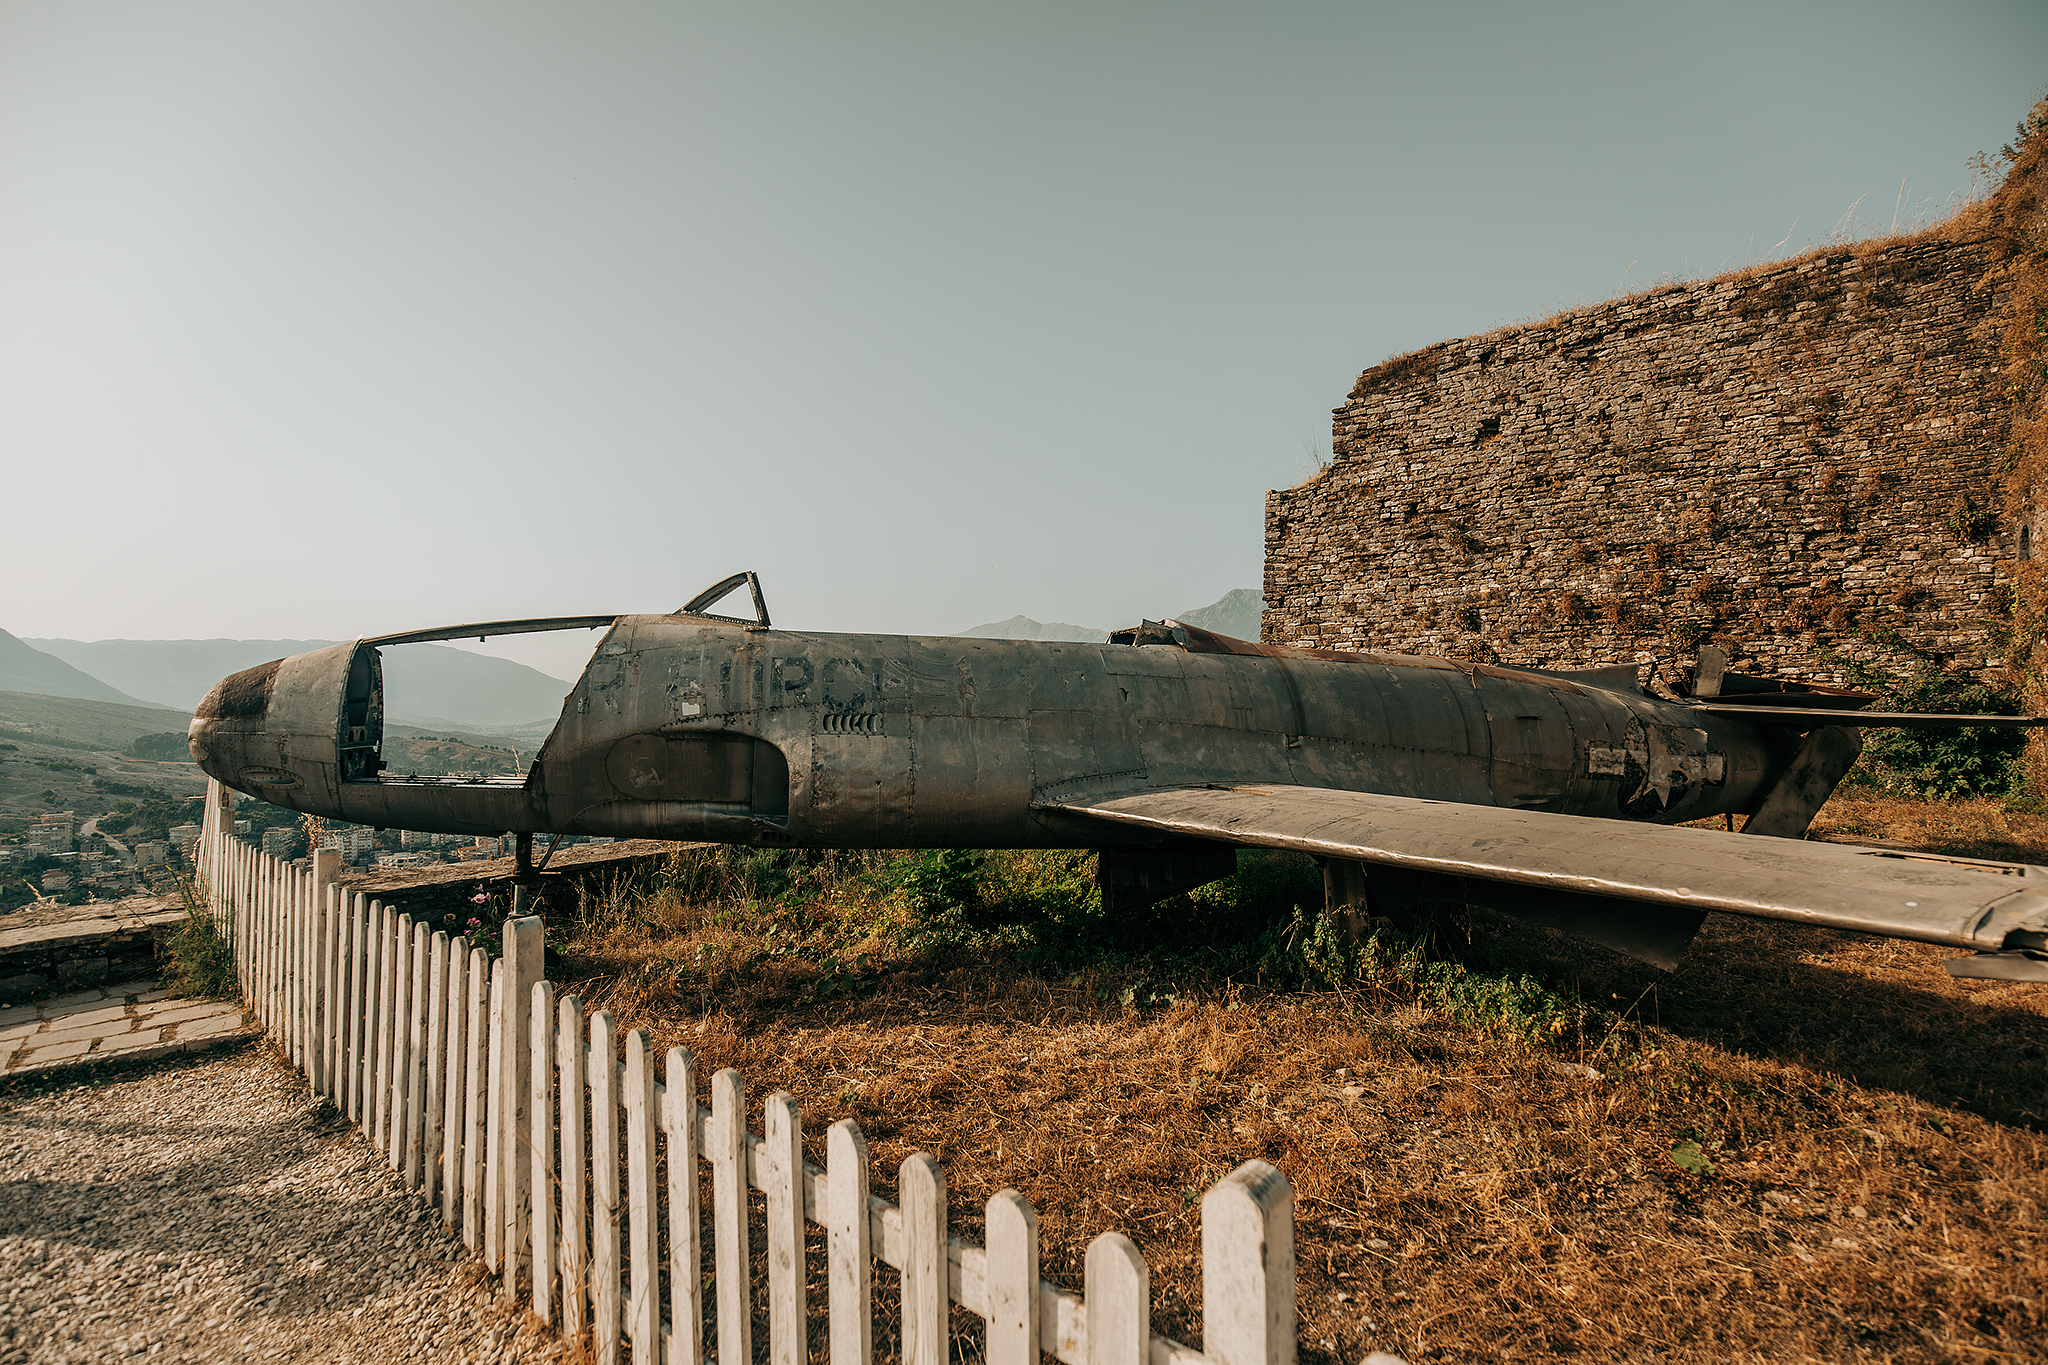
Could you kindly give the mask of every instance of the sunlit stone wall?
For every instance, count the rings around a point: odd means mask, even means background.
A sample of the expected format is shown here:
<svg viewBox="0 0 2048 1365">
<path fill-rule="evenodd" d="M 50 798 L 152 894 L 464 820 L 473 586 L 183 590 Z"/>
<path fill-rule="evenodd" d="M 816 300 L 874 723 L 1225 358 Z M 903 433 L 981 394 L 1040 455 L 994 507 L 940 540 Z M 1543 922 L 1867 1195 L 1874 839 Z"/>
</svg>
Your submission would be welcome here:
<svg viewBox="0 0 2048 1365">
<path fill-rule="evenodd" d="M 1485 336 L 1444 342 L 1367 370 L 1335 416 L 1332 463 L 1304 485 L 1267 494 L 1264 639 L 1318 647 L 1442 654 L 1565 669 L 1636 660 L 1674 671 L 1705 638 L 1731 649 L 1741 666 L 1819 681 L 1841 680 L 1840 657 L 1897 661 L 1917 649 L 1972 671 L 2000 664 L 2012 564 L 2031 547 L 1998 517 L 2010 419 L 2001 400 L 1985 248 L 1933 237 L 1877 249 L 1840 249 L 1781 266 L 1668 288 Z"/>
</svg>

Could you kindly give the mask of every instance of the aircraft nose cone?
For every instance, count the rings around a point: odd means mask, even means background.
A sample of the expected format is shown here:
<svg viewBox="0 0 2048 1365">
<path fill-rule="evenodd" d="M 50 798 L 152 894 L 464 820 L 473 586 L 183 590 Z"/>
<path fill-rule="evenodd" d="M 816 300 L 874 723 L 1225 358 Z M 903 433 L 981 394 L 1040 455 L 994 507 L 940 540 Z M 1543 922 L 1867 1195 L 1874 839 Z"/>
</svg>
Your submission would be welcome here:
<svg viewBox="0 0 2048 1365">
<path fill-rule="evenodd" d="M 229 775 L 218 757 L 222 749 L 216 721 L 195 716 L 188 728 L 188 747 L 195 762 L 208 776 L 224 782 L 229 781 Z"/>
<path fill-rule="evenodd" d="M 240 787 L 242 774 L 249 761 L 249 741 L 262 735 L 281 661 L 275 661 L 225 677 L 201 700 L 188 730 L 188 746 L 202 771 L 225 784 Z"/>
</svg>

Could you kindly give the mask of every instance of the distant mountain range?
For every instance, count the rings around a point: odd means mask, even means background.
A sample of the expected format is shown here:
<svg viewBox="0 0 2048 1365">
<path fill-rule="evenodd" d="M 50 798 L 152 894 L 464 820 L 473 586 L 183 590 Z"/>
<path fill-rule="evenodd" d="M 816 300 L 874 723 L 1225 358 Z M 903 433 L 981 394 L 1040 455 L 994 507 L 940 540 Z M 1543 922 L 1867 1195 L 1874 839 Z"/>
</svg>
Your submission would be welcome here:
<svg viewBox="0 0 2048 1365">
<path fill-rule="evenodd" d="M 983 624 L 956 633 L 958 637 L 1015 640 L 1100 643 L 1108 641 L 1108 630 L 1059 622 L 1044 623 L 1020 614 L 1003 621 Z"/>
<path fill-rule="evenodd" d="M 0 691 L 72 698 L 149 708 L 160 704 L 133 696 L 80 669 L 63 659 L 42 651 L 0 629 Z"/>
<path fill-rule="evenodd" d="M 0 690 L 173 708 L 189 714 L 210 688 L 225 676 L 262 663 L 324 647 L 335 641 L 299 639 L 257 640 L 81 641 L 58 639 L 19 640 L 0 631 Z M 522 664 L 435 644 L 417 644 L 383 649 L 388 719 L 428 730 L 487 730 L 554 722 L 570 685 Z"/>
<path fill-rule="evenodd" d="M 167 711 L 162 729 L 178 730 L 210 688 L 228 674 L 337 643 L 318 639 L 228 640 L 118 640 L 20 639 L 0 629 L 0 692 L 75 699 Z M 427 732 L 546 733 L 556 719 L 571 685 L 525 665 L 436 644 L 413 644 L 383 649 L 387 720 Z M 1237 638 L 1257 640 L 1262 603 L 1257 589 L 1236 589 L 1206 607 L 1191 608 L 1171 618 Z M 1044 623 L 1020 615 L 958 632 L 963 637 L 1021 640 L 1103 642 L 1109 630 L 1060 622 Z"/>
<path fill-rule="evenodd" d="M 1257 641 L 1263 604 L 1259 590 L 1243 588 L 1228 592 L 1216 602 L 1204 607 L 1192 608 L 1169 618 L 1234 638 Z M 1020 614 L 1003 621 L 988 623 L 957 632 L 960 637 L 1065 642 L 1105 642 L 1109 637 L 1109 630 L 1060 622 L 1043 623 Z"/>
</svg>

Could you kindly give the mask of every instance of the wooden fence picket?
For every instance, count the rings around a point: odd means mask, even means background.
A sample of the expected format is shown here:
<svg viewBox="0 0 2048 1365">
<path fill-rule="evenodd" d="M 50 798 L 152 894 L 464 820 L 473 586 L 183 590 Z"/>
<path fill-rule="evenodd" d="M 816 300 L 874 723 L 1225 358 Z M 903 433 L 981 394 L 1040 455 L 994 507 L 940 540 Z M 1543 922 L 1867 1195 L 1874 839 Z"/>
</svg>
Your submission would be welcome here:
<svg viewBox="0 0 2048 1365">
<path fill-rule="evenodd" d="M 310 879 L 285 866 L 284 871 L 288 897 L 294 906 L 293 918 L 299 940 L 294 957 L 294 970 L 298 977 L 296 1021 L 298 1035 L 295 1049 L 301 1069 L 317 1082 L 318 1061 L 314 1046 L 319 977 L 313 966 L 317 958 L 314 907 Z"/>
<path fill-rule="evenodd" d="M 426 1046 L 423 1055 L 425 1080 L 424 1119 L 421 1141 L 422 1196 L 430 1206 L 436 1203 L 446 1179 L 443 1172 L 446 1096 L 445 1079 L 449 1070 L 448 1028 L 449 1014 L 448 973 L 450 939 L 446 931 L 436 931 L 430 939 L 427 964 L 428 1004 Z"/>
<path fill-rule="evenodd" d="M 327 1041 L 326 1031 L 328 962 L 328 925 L 325 913 L 325 888 L 318 885 L 310 874 L 298 875 L 307 931 L 306 969 L 308 981 L 308 1004 L 306 1014 L 306 1071 L 314 1094 L 324 1095 L 327 1069 L 326 1061 Z"/>
<path fill-rule="evenodd" d="M 275 993 L 278 976 L 275 967 L 279 938 L 273 916 L 274 908 L 266 883 L 256 875 L 257 867 L 251 851 L 244 849 L 238 853 L 241 880 L 249 887 L 263 935 L 263 958 L 260 977 L 263 1018 L 267 1026 L 275 1028 L 278 1021 Z"/>
<path fill-rule="evenodd" d="M 252 853 L 245 854 L 245 875 L 258 899 L 268 940 L 265 965 L 266 983 L 266 1020 L 272 1028 L 281 1031 L 283 1026 L 281 1003 L 283 975 L 282 966 L 283 941 L 281 915 L 276 901 L 274 885 Z"/>
<path fill-rule="evenodd" d="M 1003 1189 L 990 1198 L 986 1206 L 985 1225 L 987 1240 L 985 1268 L 987 1301 L 985 1346 L 988 1365 L 1039 1365 L 1040 1328 L 1039 1295 L 1039 1249 L 1037 1215 L 1023 1195 L 1014 1189 Z"/>
<path fill-rule="evenodd" d="M 267 869 L 271 893 L 278 907 L 281 929 L 281 963 L 282 971 L 280 1020 L 286 1053 L 295 1067 L 303 1063 L 303 976 L 299 968 L 303 950 L 299 904 L 294 893 L 294 879 L 287 868 L 275 866 Z"/>
<path fill-rule="evenodd" d="M 273 894 L 277 896 L 285 928 L 285 1000 L 284 1017 L 288 1050 L 294 1065 L 302 1066 L 304 1059 L 304 1013 L 307 982 L 303 971 L 304 943 L 303 908 L 297 895 L 297 879 L 288 867 L 277 866 L 272 876 Z"/>
<path fill-rule="evenodd" d="M 407 1037 L 403 1112 L 402 1174 L 405 1188 L 418 1189 L 423 1179 L 423 1140 L 425 1128 L 425 1055 L 428 973 L 428 936 L 426 923 L 414 923 L 410 932 L 406 1030 Z"/>
<path fill-rule="evenodd" d="M 237 844 L 225 860 L 237 894 L 245 898 L 247 915 L 250 920 L 254 934 L 252 950 L 253 1002 L 260 1018 L 266 1022 L 270 1019 L 268 994 L 269 986 L 268 957 L 273 938 L 265 921 L 267 907 L 258 888 L 250 880 L 247 850 Z"/>
<path fill-rule="evenodd" d="M 485 1100 L 484 1168 L 481 1177 L 483 1201 L 483 1255 L 486 1266 L 496 1272 L 504 1266 L 505 1236 L 504 1170 L 508 1155 L 505 1144 L 506 1087 L 499 1082 L 503 1077 L 506 969 L 502 957 L 492 964 L 490 973 L 488 1038 L 486 1049 L 487 1078 Z"/>
<path fill-rule="evenodd" d="M 387 1103 L 389 1084 L 389 1039 L 387 1021 L 392 988 L 391 975 L 392 910 L 373 899 L 370 909 L 373 942 L 371 960 L 374 980 L 368 1024 L 369 1042 L 366 1058 L 367 1134 L 372 1149 L 381 1153 L 384 1147 L 384 1134 L 388 1124 Z"/>
<path fill-rule="evenodd" d="M 327 1039 L 326 1094 L 337 1110 L 341 1112 L 344 1098 L 343 1075 L 346 1042 L 345 1031 L 348 959 L 348 928 L 345 897 L 338 884 L 331 883 L 324 889 L 330 927 L 329 941 L 328 994 L 330 1002 Z"/>
<path fill-rule="evenodd" d="M 474 1253 L 482 1250 L 485 1218 L 482 1162 L 488 1121 L 486 1096 L 488 1081 L 486 1070 L 490 957 L 482 947 L 470 949 L 466 977 L 466 1016 L 464 1046 L 464 1114 L 462 1122 L 462 1228 L 465 1245 Z"/>
<path fill-rule="evenodd" d="M 396 1122 L 392 1096 L 399 1073 L 397 1026 L 399 1015 L 399 992 L 404 978 L 398 967 L 401 949 L 401 915 L 394 907 L 384 906 L 380 917 L 379 940 L 379 992 L 375 1054 L 377 1073 L 377 1126 L 372 1145 L 390 1162 L 392 1158 L 391 1134 Z"/>
<path fill-rule="evenodd" d="M 410 913 L 397 916 L 394 949 L 394 1001 L 390 1024 L 393 1055 L 389 1082 L 388 1109 L 387 1162 L 404 1177 L 407 1147 L 406 1134 L 408 1123 L 407 1106 L 411 1060 L 412 989 L 414 978 L 412 967 L 415 923 Z"/>
<path fill-rule="evenodd" d="M 636 1362 L 653 1362 L 657 1356 L 659 1313 L 659 1266 L 656 1247 L 658 1224 L 655 1189 L 656 1134 L 656 1088 L 651 1040 L 646 1031 L 636 1029 L 626 1034 L 623 1100 L 628 1181 L 625 1224 L 628 1238 L 629 1288 L 626 1306 L 626 1330 Z"/>
<path fill-rule="evenodd" d="M 803 1365 L 806 1337 L 806 1301 L 802 1175 L 802 1132 L 800 1111 L 793 1094 L 779 1089 L 764 1100 L 764 1136 L 759 1165 L 766 1198 L 766 1241 L 769 1314 L 769 1365 Z"/>
<path fill-rule="evenodd" d="M 368 1011 L 367 999 L 369 938 L 367 898 L 357 894 L 349 897 L 349 991 L 345 1025 L 348 1042 L 345 1075 L 346 1102 L 341 1111 L 360 1126 L 364 1118 L 363 1058 L 365 1049 L 365 1023 Z"/>
<path fill-rule="evenodd" d="M 709 1076 L 709 1107 L 698 1106 L 696 1059 L 684 1048 L 669 1048 L 661 1074 L 646 1030 L 620 1035 L 613 1018 L 544 980 L 541 921 L 523 916 L 502 924 L 500 956 L 259 851 L 233 837 L 226 794 L 213 783 L 194 860 L 213 921 L 225 936 L 251 1015 L 265 1024 L 312 1094 L 330 1100 L 421 1199 L 543 1323 L 584 1346 L 596 1365 L 653 1365 L 750 1365 L 754 1339 L 749 1220 L 752 1190 L 764 1193 L 766 1356 L 771 1365 L 809 1365 L 805 1243 L 809 1224 L 824 1229 L 828 1365 L 871 1365 L 876 1262 L 899 1271 L 902 1365 L 949 1365 L 952 1305 L 983 1318 L 985 1365 L 1040 1365 L 1041 1353 L 1065 1365 L 1292 1365 L 1296 1357 L 1293 1188 L 1274 1166 L 1247 1160 L 1201 1199 L 1203 1348 L 1197 1350 L 1151 1333 L 1149 1268 L 1131 1239 L 1108 1230 L 1088 1244 L 1081 1295 L 1042 1280 L 1037 1213 L 1017 1190 L 1002 1190 L 986 1203 L 984 1249 L 948 1237 L 946 1175 L 925 1152 L 901 1162 L 894 1207 L 872 1194 L 865 1137 L 850 1119 L 827 1129 L 823 1171 L 804 1164 L 801 1109 L 786 1090 L 765 1097 L 759 1137 L 748 1132 L 746 1083 L 730 1068 Z M 700 1234 L 699 1170 L 710 1167 L 710 1247 Z M 715 1298 L 707 1334 L 705 1285 Z"/>
<path fill-rule="evenodd" d="M 715 1269 L 717 1352 L 720 1362 L 752 1362 L 752 1328 L 747 1194 L 749 1183 L 744 1081 L 730 1068 L 715 1072 L 711 1079 L 712 1114 L 709 1147 L 714 1189 L 713 1230 Z"/>
<path fill-rule="evenodd" d="M 667 1202 L 670 1281 L 669 1311 L 671 1324 L 667 1365 L 694 1365 L 703 1360 L 700 1215 L 698 1170 L 700 1126 L 696 1094 L 696 1063 L 689 1050 L 678 1047 L 667 1051 L 662 1120 L 667 1146 L 668 1197 Z"/>
<path fill-rule="evenodd" d="M 1224 1365 L 1291 1365 L 1296 1355 L 1292 1186 L 1278 1169 L 1260 1160 L 1246 1162 L 1210 1189 L 1202 1199 L 1204 1354 Z"/>
<path fill-rule="evenodd" d="M 557 1003 L 554 983 L 542 981 L 533 985 L 530 1006 L 532 1114 L 531 1171 L 532 1201 L 532 1309 L 544 1324 L 554 1324 L 555 1273 L 558 1264 L 554 1199 L 558 1185 L 554 1164 L 556 1098 L 552 1041 Z"/>
<path fill-rule="evenodd" d="M 496 1179 L 502 1183 L 504 1291 L 515 1295 L 517 1275 L 530 1271 L 532 1213 L 530 1079 L 532 1072 L 530 1024 L 532 987 L 544 977 L 543 934 L 539 919 L 524 917 L 506 920 L 501 927 L 502 950 L 498 966 L 504 977 L 503 1027 L 494 1056 L 494 1093 L 503 1092 L 502 1119 L 505 1125 L 499 1148 L 505 1158 L 496 1170 Z"/>
<path fill-rule="evenodd" d="M 1089 1244 L 1084 1261 L 1088 1365 L 1146 1365 L 1150 1345 L 1149 1270 L 1133 1241 L 1119 1232 L 1109 1231 L 1099 1235 Z"/>
<path fill-rule="evenodd" d="M 321 1017 L 320 1042 L 321 1074 L 317 1092 L 338 1108 L 339 1097 L 335 1083 L 338 1077 L 337 1056 L 339 1001 L 338 975 L 342 957 L 340 946 L 341 927 L 337 887 L 330 885 L 315 887 L 321 926 L 320 978 L 324 1006 Z"/>
<path fill-rule="evenodd" d="M 442 1135 L 440 1160 L 442 1173 L 441 1208 L 443 1226 L 452 1230 L 460 1229 L 462 1180 L 461 1165 L 464 1136 L 465 1096 L 468 947 L 464 939 L 456 938 L 449 940 L 445 971 L 446 1021 L 444 1060 Z"/>
<path fill-rule="evenodd" d="M 949 1270 L 946 1181 L 938 1162 L 921 1151 L 907 1158 L 899 1167 L 898 1196 L 901 1203 L 901 1315 L 904 1365 L 947 1365 L 949 1350 Z"/>
<path fill-rule="evenodd" d="M 269 922 L 269 905 L 262 888 L 251 876 L 252 861 L 246 848 L 237 846 L 230 860 L 238 886 L 249 899 L 251 917 L 255 924 L 257 934 L 255 972 L 255 1002 L 261 1019 L 268 1026 L 274 1019 L 271 996 L 272 979 L 270 957 L 275 944 L 275 935 Z"/>
<path fill-rule="evenodd" d="M 829 1351 L 831 1365 L 868 1365 L 872 1354 L 872 1273 L 867 1148 L 859 1127 L 850 1120 L 839 1120 L 827 1132 L 827 1208 L 821 1211 L 827 1228 Z"/>
<path fill-rule="evenodd" d="M 596 1365 L 617 1365 L 621 1332 L 619 1245 L 619 1168 L 618 1067 L 613 1019 L 608 1011 L 595 1011 L 589 1021 L 588 1081 L 590 1094 L 590 1144 L 592 1160 L 590 1287 L 592 1311 L 592 1352 Z"/>
<path fill-rule="evenodd" d="M 558 1248 L 562 1309 L 562 1331 L 571 1341 L 578 1340 L 586 1327 L 589 1273 L 586 1245 L 585 1141 L 584 1134 L 587 1058 L 581 1000 L 575 995 L 560 998 L 555 1033 L 555 1057 L 559 1078 L 561 1217 Z"/>
</svg>

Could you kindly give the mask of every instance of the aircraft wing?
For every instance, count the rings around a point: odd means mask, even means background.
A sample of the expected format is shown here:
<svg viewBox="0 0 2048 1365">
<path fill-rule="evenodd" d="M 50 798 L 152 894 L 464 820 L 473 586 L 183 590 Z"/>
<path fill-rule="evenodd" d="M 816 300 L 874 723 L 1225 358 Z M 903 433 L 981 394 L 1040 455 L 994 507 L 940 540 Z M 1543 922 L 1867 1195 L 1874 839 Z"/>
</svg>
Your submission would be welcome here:
<svg viewBox="0 0 2048 1365">
<path fill-rule="evenodd" d="M 1042 807 L 1093 820 L 1242 845 L 1274 847 L 1414 871 L 1516 884 L 1530 889 L 1771 918 L 1978 950 L 2004 961 L 1960 959 L 1950 965 L 1955 974 L 2048 982 L 2048 867 L 1959 859 L 1870 848 L 1329 789 L 1263 785 L 1172 788 L 1091 802 L 1048 802 Z"/>
</svg>

